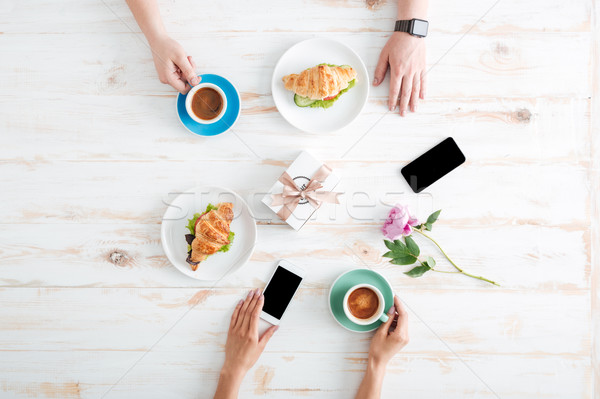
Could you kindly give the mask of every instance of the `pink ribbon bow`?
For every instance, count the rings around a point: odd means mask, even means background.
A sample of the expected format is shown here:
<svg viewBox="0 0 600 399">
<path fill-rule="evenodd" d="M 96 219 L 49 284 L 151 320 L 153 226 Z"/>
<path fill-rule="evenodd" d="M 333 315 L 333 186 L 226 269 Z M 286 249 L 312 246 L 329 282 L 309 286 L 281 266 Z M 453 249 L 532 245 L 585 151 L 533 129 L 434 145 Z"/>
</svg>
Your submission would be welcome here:
<svg viewBox="0 0 600 399">
<path fill-rule="evenodd" d="M 283 186 L 283 192 L 279 194 L 272 194 L 272 206 L 284 205 L 276 214 L 283 220 L 287 220 L 298 205 L 301 199 L 305 199 L 314 209 L 318 209 L 323 202 L 339 204 L 337 197 L 340 193 L 330 192 L 316 192 L 324 186 L 320 182 L 324 182 L 332 171 L 327 165 L 322 165 L 309 182 L 304 189 L 299 187 L 287 172 L 283 172 L 279 179 Z"/>
</svg>

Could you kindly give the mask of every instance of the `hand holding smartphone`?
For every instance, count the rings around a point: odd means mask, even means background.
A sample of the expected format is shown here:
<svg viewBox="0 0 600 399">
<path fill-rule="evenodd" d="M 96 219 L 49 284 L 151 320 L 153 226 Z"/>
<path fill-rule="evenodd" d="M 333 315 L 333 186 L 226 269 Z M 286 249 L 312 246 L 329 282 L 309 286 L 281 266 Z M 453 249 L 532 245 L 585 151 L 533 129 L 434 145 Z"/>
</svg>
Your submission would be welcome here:
<svg viewBox="0 0 600 399">
<path fill-rule="evenodd" d="M 278 325 L 282 317 L 300 285 L 305 275 L 305 270 L 285 260 L 280 260 L 263 293 L 264 297 L 264 303 L 260 318 L 274 325 Z"/>
</svg>

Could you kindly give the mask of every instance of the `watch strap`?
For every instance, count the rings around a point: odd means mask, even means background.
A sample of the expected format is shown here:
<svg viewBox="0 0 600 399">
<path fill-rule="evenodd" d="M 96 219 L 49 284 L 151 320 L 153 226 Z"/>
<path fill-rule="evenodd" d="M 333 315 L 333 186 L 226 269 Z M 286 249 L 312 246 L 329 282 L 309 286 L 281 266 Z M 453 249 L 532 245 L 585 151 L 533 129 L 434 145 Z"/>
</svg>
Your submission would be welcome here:
<svg viewBox="0 0 600 399">
<path fill-rule="evenodd" d="M 404 32 L 411 33 L 413 20 L 397 20 L 396 22 L 394 31 Z"/>
</svg>

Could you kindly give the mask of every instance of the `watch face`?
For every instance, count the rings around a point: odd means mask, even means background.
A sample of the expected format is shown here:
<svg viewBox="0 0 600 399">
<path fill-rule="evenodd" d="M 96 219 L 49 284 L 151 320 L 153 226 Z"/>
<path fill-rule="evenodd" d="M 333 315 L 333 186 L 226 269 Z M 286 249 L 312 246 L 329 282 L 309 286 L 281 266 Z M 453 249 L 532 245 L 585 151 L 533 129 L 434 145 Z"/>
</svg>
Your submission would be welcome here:
<svg viewBox="0 0 600 399">
<path fill-rule="evenodd" d="M 427 35 L 428 31 L 428 22 L 426 21 L 421 20 L 417 19 L 414 19 L 413 29 L 412 30 L 412 34 L 415 35 L 424 37 Z"/>
</svg>

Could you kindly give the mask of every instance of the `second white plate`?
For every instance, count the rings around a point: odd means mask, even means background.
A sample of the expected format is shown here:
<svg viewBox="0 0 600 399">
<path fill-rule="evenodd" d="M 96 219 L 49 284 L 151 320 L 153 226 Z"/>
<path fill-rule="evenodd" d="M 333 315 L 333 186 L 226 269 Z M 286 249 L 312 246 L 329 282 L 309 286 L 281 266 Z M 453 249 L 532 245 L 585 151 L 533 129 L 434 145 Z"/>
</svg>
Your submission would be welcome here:
<svg viewBox="0 0 600 399">
<path fill-rule="evenodd" d="M 247 204 L 239 195 L 232 191 L 221 187 L 206 186 L 204 187 L 196 187 L 179 194 L 169 205 L 163 217 L 161 228 L 161 242 L 166 255 L 173 265 L 180 271 L 190 277 L 204 281 L 216 281 L 237 270 L 245 264 L 252 254 L 256 243 L 257 232 L 255 218 Z M 200 264 L 195 272 L 186 261 L 187 255 L 187 243 L 184 236 L 190 232 L 187 228 L 188 220 L 192 218 L 195 213 L 203 213 L 209 203 L 215 205 L 221 202 L 230 202 L 234 204 L 234 218 L 231 224 L 231 229 L 235 234 L 234 240 L 228 252 L 218 252 L 210 256 Z"/>
<path fill-rule="evenodd" d="M 341 129 L 349 124 L 361 113 L 368 98 L 369 90 L 369 79 L 367 70 L 361 58 L 348 46 L 335 40 L 320 38 L 316 38 L 303 41 L 293 46 L 285 52 L 278 62 L 274 70 L 272 80 L 272 93 L 275 104 L 282 116 L 291 124 L 301 130 L 316 133 L 325 133 Z M 357 72 L 357 80 L 355 86 L 345 93 L 328 109 L 304 107 L 298 107 L 294 102 L 294 93 L 285 89 L 282 79 L 283 76 L 294 73 L 299 73 L 306 69 L 322 63 L 341 65 L 351 65 Z"/>
</svg>

